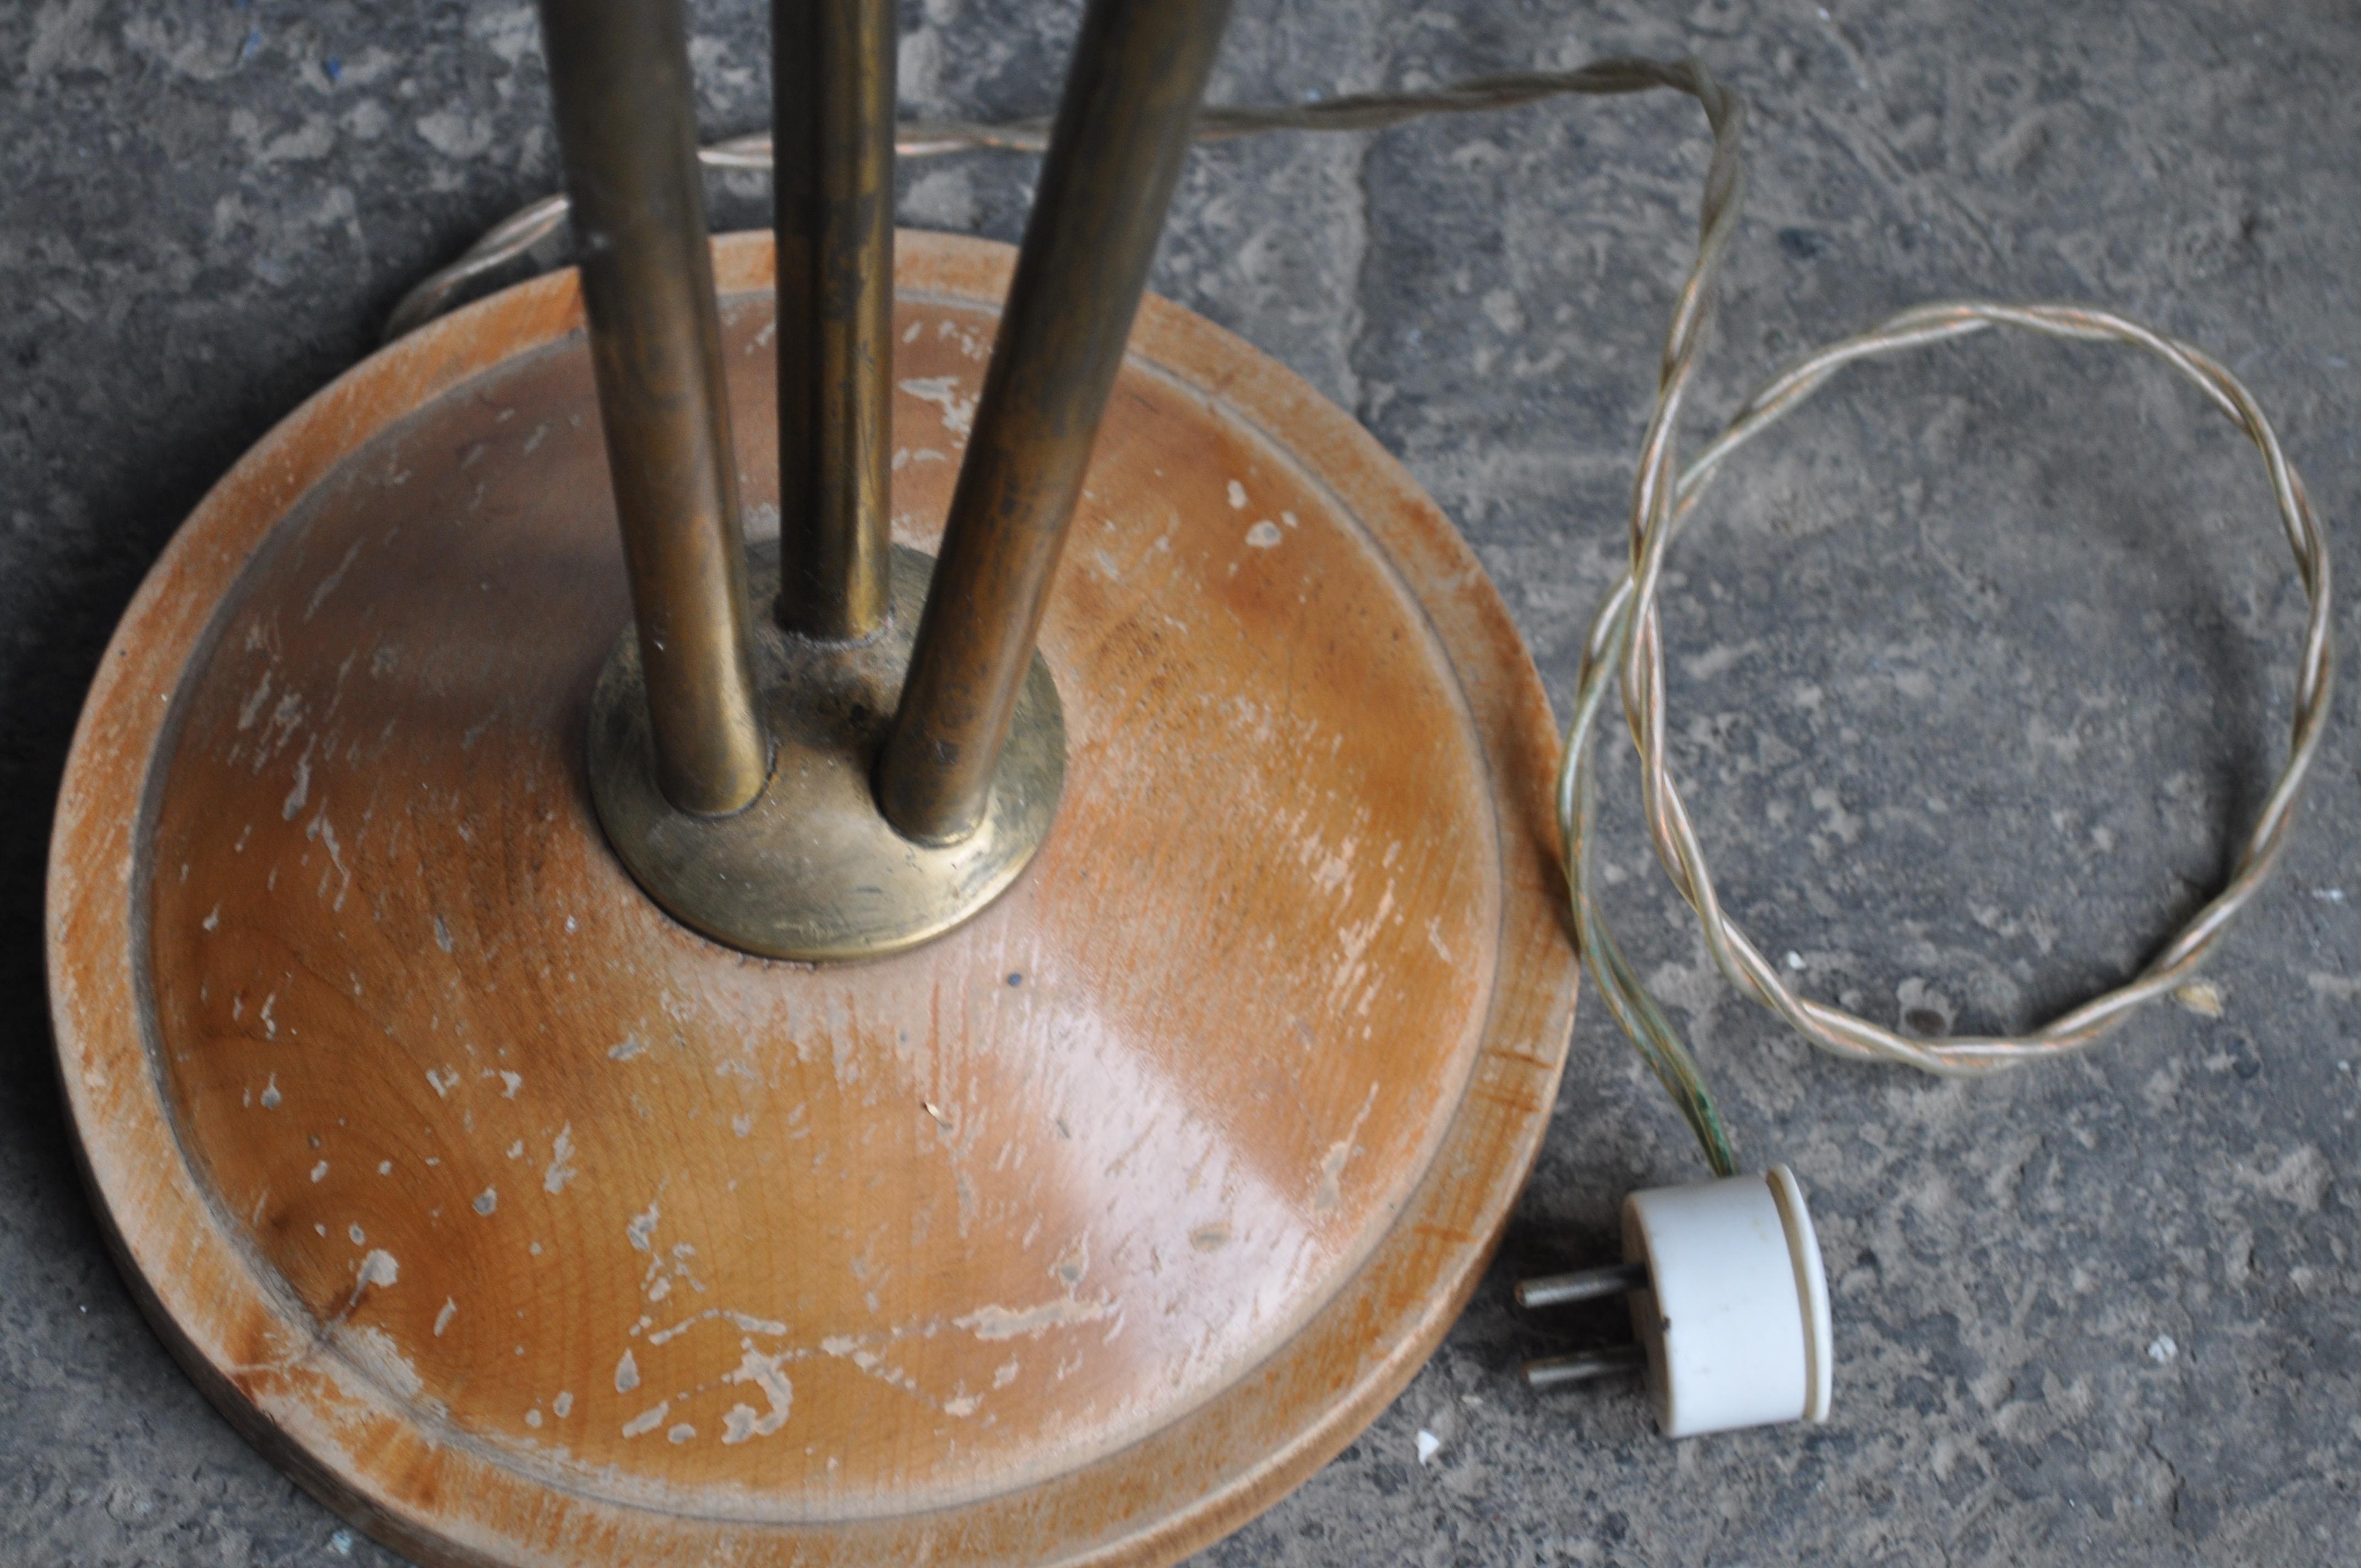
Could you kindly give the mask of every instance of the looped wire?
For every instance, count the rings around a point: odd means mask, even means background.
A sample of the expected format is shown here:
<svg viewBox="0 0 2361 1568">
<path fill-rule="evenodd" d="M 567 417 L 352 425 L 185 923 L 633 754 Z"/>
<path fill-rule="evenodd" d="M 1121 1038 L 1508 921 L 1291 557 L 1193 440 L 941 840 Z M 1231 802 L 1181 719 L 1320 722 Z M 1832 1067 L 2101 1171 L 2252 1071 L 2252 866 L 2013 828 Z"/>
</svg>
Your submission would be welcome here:
<svg viewBox="0 0 2361 1568">
<path fill-rule="evenodd" d="M 1717 967 L 1741 993 L 1763 1004 L 1817 1046 L 1847 1058 L 1895 1060 L 1937 1074 L 1973 1077 L 2083 1048 L 2122 1025 L 2135 1009 L 2186 982 L 2277 864 L 2324 726 L 2333 696 L 2332 587 L 2327 543 L 2304 487 L 2249 390 L 2202 350 L 2109 312 L 2086 307 L 1958 302 L 1918 306 L 1807 356 L 1749 396 L 1729 425 L 1675 479 L 1675 427 L 1743 185 L 1734 113 L 1700 66 L 1680 85 L 1703 104 L 1717 137 L 1696 255 L 1667 329 L 1657 400 L 1642 449 L 1630 512 L 1631 561 L 1597 611 L 1585 644 L 1557 792 L 1563 850 L 1579 948 L 1605 1003 L 1680 1106 L 1717 1174 L 1735 1174 L 1737 1158 L 1687 1047 L 1613 941 L 1590 871 L 1597 805 L 1593 753 L 1606 692 L 1618 689 L 1641 765 L 1642 802 L 1657 858 L 1696 915 Z M 1695 830 L 1666 761 L 1664 675 L 1656 604 L 1666 552 L 1709 482 L 1730 455 L 1791 412 L 1845 365 L 2004 325 L 2071 340 L 2118 343 L 2148 351 L 2195 386 L 2257 446 L 2309 604 L 2288 757 L 2224 886 L 2130 981 L 2070 1009 L 2029 1035 L 1916 1039 L 1797 994 L 1722 909 Z"/>
</svg>

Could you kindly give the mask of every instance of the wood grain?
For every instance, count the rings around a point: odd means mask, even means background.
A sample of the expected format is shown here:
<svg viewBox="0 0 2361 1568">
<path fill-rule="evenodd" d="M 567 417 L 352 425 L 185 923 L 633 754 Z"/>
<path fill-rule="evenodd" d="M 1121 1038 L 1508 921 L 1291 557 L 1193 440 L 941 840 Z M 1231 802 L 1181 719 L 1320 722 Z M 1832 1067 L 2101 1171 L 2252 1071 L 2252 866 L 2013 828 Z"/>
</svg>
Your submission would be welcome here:
<svg viewBox="0 0 2361 1568">
<path fill-rule="evenodd" d="M 1017 888 L 954 936 L 895 959 L 817 969 L 750 959 L 689 934 L 643 899 L 600 840 L 580 774 L 583 705 L 628 611 L 571 276 L 514 289 L 370 359 L 286 422 L 206 499 L 126 615 L 76 739 L 51 861 L 51 978 L 66 1082 L 94 1189 L 152 1316 L 210 1395 L 315 1490 L 396 1546 L 434 1563 L 1164 1562 L 1241 1522 L 1347 1441 L 1430 1352 L 1474 1280 L 1545 1126 L 1571 1014 L 1573 968 L 1554 910 L 1546 796 L 1554 734 L 1530 662 L 1463 542 L 1368 437 L 1284 371 L 1201 321 L 1151 301 L 1119 385 L 1042 636 L 1072 746 L 1061 818 Z M 897 538 L 931 549 L 948 500 L 1010 256 L 981 242 L 908 234 L 902 240 L 894 502 Z M 776 524 L 766 238 L 717 242 L 741 464 L 757 532 Z"/>
</svg>

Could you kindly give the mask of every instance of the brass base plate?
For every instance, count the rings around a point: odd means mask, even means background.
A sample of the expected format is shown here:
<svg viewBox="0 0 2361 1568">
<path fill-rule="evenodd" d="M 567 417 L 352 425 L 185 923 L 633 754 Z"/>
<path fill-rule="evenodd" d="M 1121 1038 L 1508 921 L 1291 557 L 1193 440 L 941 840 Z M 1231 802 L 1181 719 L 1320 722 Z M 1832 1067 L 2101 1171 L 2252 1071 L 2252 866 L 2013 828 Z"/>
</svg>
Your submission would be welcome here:
<svg viewBox="0 0 2361 1568">
<path fill-rule="evenodd" d="M 609 841 L 642 888 L 677 919 L 719 941 L 767 957 L 810 961 L 883 957 L 930 940 L 982 910 L 1014 883 L 1051 828 L 1064 775 L 1065 733 L 1055 684 L 1038 653 L 1033 658 L 983 821 L 970 837 L 944 847 L 915 843 L 895 833 L 876 806 L 870 783 L 874 758 L 896 703 L 934 560 L 907 547 L 893 551 L 893 615 L 882 632 L 859 643 L 822 643 L 781 631 L 766 609 L 775 599 L 780 574 L 778 542 L 768 539 L 749 551 L 755 668 L 774 750 L 771 775 L 757 800 L 729 817 L 702 817 L 676 810 L 659 789 L 636 631 L 621 636 L 592 696 L 588 758 L 593 797 Z"/>
</svg>

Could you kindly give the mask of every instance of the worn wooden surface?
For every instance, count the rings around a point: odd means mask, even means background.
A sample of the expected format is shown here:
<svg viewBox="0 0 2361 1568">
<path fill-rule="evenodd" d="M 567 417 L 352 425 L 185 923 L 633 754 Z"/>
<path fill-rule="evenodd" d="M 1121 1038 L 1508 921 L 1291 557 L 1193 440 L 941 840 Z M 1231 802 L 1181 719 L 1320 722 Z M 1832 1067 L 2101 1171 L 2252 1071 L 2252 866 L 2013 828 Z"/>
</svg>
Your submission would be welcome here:
<svg viewBox="0 0 2361 1568">
<path fill-rule="evenodd" d="M 1416 1369 L 1469 1288 L 1543 1132 L 1572 1011 L 1572 974 L 1547 871 L 1550 721 L 1522 647 L 1465 545 L 1374 443 L 1283 370 L 1198 319 L 1153 301 L 1143 314 L 1042 638 L 1066 706 L 1071 751 L 1064 811 L 1038 861 L 1005 900 L 951 938 L 896 959 L 818 970 L 747 959 L 672 925 L 638 894 L 599 839 L 578 767 L 584 698 L 627 610 L 571 277 L 516 289 L 363 365 L 289 420 L 209 497 L 126 617 L 76 740 L 52 861 L 51 975 L 65 1077 L 93 1184 L 149 1311 L 214 1399 L 310 1486 L 399 1547 L 434 1562 L 1162 1561 L 1247 1518 L 1345 1442 Z M 896 372 L 896 535 L 930 547 L 947 501 L 1010 255 L 977 241 L 905 236 Z M 767 240 L 719 245 L 740 454 L 757 530 L 774 525 Z"/>
</svg>

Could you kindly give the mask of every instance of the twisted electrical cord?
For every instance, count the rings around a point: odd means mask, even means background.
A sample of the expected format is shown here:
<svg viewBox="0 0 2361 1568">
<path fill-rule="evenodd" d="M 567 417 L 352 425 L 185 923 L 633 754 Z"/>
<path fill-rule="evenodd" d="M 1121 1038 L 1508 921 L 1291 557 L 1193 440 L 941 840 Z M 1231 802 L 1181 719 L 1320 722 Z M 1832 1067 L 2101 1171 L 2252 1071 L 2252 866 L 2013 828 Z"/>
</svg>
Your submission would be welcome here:
<svg viewBox="0 0 2361 1568">
<path fill-rule="evenodd" d="M 1607 695 L 1618 692 L 1641 766 L 1642 803 L 1657 858 L 1697 916 L 1717 966 L 1730 983 L 1818 1047 L 1849 1058 L 1894 1060 L 1941 1075 L 1975 1076 L 2086 1047 L 2123 1024 L 2135 1009 L 2186 982 L 2278 863 L 2329 712 L 2333 688 L 2331 570 L 2326 540 L 2302 483 L 2249 390 L 2202 350 L 2105 311 L 2084 307 L 1959 302 L 1918 306 L 1806 356 L 1749 396 L 1729 424 L 1684 467 L 1677 463 L 1677 431 L 1744 196 L 1744 103 L 1698 62 L 1611 58 L 1566 72 L 1502 72 L 1429 91 L 1352 94 L 1298 105 L 1206 109 L 1195 135 L 1203 141 L 1268 130 L 1372 131 L 1427 115 L 1511 107 L 1566 93 L 1613 95 L 1667 88 L 1697 99 L 1713 134 L 1694 258 L 1675 301 L 1631 495 L 1628 566 L 1598 608 L 1586 639 L 1557 784 L 1557 806 L 1576 945 L 1605 1003 L 1682 1112 L 1717 1175 L 1735 1174 L 1739 1162 L 1687 1046 L 1618 946 L 1599 903 L 1590 867 L 1596 832 L 1595 749 Z M 2227 882 L 2130 981 L 2070 1009 L 2028 1035 L 1916 1039 L 1797 994 L 1724 911 L 1666 757 L 1664 678 L 1657 602 L 1666 552 L 1722 465 L 1851 363 L 2006 325 L 2068 340 L 2122 344 L 2151 353 L 2197 387 L 2258 449 L 2308 602 L 2288 759 L 2257 815 Z M 389 342 L 441 313 L 468 281 L 521 256 L 566 221 L 562 194 L 519 210 L 403 299 L 385 329 Z M 1043 151 L 1049 122 L 1031 118 L 997 126 L 959 121 L 904 121 L 895 146 L 904 159 L 983 149 Z M 700 150 L 708 169 L 769 170 L 771 137 L 757 133 Z"/>
<path fill-rule="evenodd" d="M 2134 1010 L 2187 982 L 2279 861 L 2331 707 L 2334 670 L 2331 570 L 2325 538 L 2304 487 L 2249 391 L 2203 351 L 2108 312 L 2081 307 L 1958 302 L 1918 306 L 1810 356 L 1750 396 L 1729 425 L 1667 486 L 1671 457 L 1643 467 L 1635 491 L 1631 561 L 1598 611 L 1587 635 L 1557 789 L 1566 873 L 1584 958 L 1614 1014 L 1675 1094 L 1718 1174 L 1733 1174 L 1738 1167 L 1679 1036 L 1617 948 L 1599 907 L 1590 866 L 1596 806 L 1593 751 L 1606 692 L 1619 688 L 1642 770 L 1642 796 L 1658 859 L 1698 920 L 1716 965 L 1736 990 L 1768 1007 L 1812 1043 L 1845 1058 L 1891 1059 L 1945 1076 L 1977 1076 L 2089 1047 L 2125 1023 Z M 2028 1035 L 1914 1039 L 1837 1008 L 1799 997 L 1723 909 L 1665 757 L 1664 677 L 1655 604 L 1666 550 L 1726 458 L 1787 415 L 1845 365 L 2003 325 L 2071 340 L 2119 343 L 2148 351 L 2194 384 L 2257 446 L 2308 602 L 2288 758 L 2247 834 L 2229 879 L 2131 981 L 2070 1009 Z"/>
</svg>

